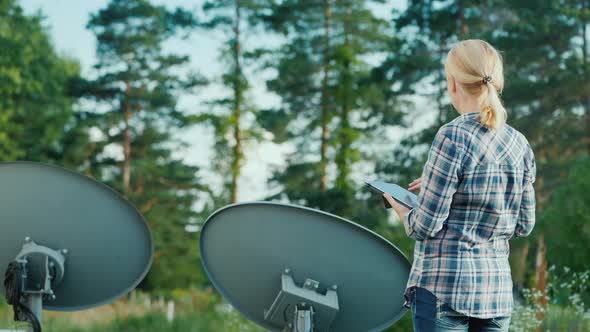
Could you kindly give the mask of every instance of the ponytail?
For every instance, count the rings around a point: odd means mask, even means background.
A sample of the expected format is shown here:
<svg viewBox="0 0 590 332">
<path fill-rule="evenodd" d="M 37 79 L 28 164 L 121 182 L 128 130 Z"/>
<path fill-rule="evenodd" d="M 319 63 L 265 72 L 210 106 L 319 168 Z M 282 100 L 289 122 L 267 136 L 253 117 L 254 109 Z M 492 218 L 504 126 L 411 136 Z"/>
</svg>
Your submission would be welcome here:
<svg viewBox="0 0 590 332">
<path fill-rule="evenodd" d="M 481 123 L 489 128 L 494 129 L 501 127 L 506 121 L 507 113 L 500 100 L 498 93 L 491 80 L 486 81 L 484 78 L 484 84 L 487 85 L 487 93 L 488 94 L 484 93 L 484 102 L 482 103 L 481 116 Z"/>
<path fill-rule="evenodd" d="M 468 39 L 460 42 L 449 51 L 445 64 L 445 70 L 448 76 L 453 77 L 460 87 L 471 96 L 477 98 L 480 109 L 480 120 L 481 124 L 491 129 L 495 129 L 502 126 L 506 123 L 507 113 L 500 100 L 499 94 L 503 90 L 504 84 L 502 57 L 498 51 L 488 43 L 482 40 L 476 39 Z"/>
</svg>

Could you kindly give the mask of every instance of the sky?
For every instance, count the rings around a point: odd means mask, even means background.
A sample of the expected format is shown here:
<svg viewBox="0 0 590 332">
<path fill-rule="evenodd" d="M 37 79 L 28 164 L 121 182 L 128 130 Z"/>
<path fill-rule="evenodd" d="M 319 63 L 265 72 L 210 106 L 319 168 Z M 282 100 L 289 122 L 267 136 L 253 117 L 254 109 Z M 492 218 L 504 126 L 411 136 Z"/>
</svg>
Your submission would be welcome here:
<svg viewBox="0 0 590 332">
<path fill-rule="evenodd" d="M 85 27 L 91 14 L 108 5 L 108 0 L 21 0 L 21 4 L 27 13 L 32 14 L 40 11 L 46 17 L 45 23 L 54 44 L 59 53 L 76 59 L 80 62 L 83 76 L 92 77 L 93 73 L 92 66 L 96 63 L 94 35 Z M 266 180 L 270 173 L 271 168 L 283 166 L 286 154 L 293 148 L 287 145 L 279 145 L 268 142 L 245 147 L 246 159 L 238 185 L 238 201 L 249 201 L 261 199 L 268 194 Z M 222 70 L 221 65 L 217 60 L 219 49 L 223 44 L 223 37 L 211 32 L 195 31 L 186 40 L 176 39 L 166 43 L 165 51 L 189 55 L 191 60 L 190 69 L 198 72 L 209 78 L 217 79 Z M 186 150 L 177 152 L 189 163 L 202 167 L 201 176 L 214 188 L 220 188 L 221 178 L 208 169 L 212 155 L 213 133 L 211 129 L 200 127 L 195 127 L 180 133 L 181 138 L 190 144 Z M 199 111 L 204 100 L 222 96 L 227 92 L 220 86 L 213 84 L 193 95 L 182 95 L 179 101 L 180 108 L 190 111 Z M 279 98 L 266 90 L 264 80 L 273 74 L 268 72 L 261 75 L 252 75 L 250 79 L 253 87 L 251 94 L 255 105 L 261 108 L 271 107 L 279 102 Z M 186 9 L 199 10 L 203 0 L 153 0 L 154 4 L 164 4 L 170 7 L 180 6 Z M 385 18 L 391 18 L 392 7 L 405 8 L 405 1 L 394 0 L 386 4 L 373 7 L 376 15 Z M 255 44 L 268 42 L 263 36 L 244 41 Z M 360 178 L 366 176 L 370 169 L 365 169 Z"/>
</svg>

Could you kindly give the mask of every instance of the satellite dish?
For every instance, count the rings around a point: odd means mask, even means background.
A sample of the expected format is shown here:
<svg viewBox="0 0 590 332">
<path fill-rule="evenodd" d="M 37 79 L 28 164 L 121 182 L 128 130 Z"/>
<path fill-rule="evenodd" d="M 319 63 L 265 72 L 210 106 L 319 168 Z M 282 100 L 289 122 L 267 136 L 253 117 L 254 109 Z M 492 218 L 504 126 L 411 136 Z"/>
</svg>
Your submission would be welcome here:
<svg viewBox="0 0 590 332">
<path fill-rule="evenodd" d="M 332 214 L 304 207 L 271 202 L 252 202 L 229 205 L 214 212 L 203 225 L 200 237 L 200 252 L 204 269 L 212 283 L 225 299 L 249 319 L 271 331 L 327 331 L 350 332 L 383 330 L 401 318 L 406 311 L 403 297 L 410 270 L 410 263 L 401 251 L 381 236 L 362 226 Z"/>
<path fill-rule="evenodd" d="M 10 162 L 0 164 L 0 269 L 22 269 L 24 277 L 20 285 L 21 295 L 40 322 L 41 309 L 64 311 L 82 310 L 111 302 L 134 289 L 147 273 L 152 262 L 153 246 L 150 230 L 140 213 L 125 199 L 109 187 L 80 174 L 59 167 L 30 162 Z M 7 290 L 0 286 L 0 293 L 5 294 Z"/>
</svg>

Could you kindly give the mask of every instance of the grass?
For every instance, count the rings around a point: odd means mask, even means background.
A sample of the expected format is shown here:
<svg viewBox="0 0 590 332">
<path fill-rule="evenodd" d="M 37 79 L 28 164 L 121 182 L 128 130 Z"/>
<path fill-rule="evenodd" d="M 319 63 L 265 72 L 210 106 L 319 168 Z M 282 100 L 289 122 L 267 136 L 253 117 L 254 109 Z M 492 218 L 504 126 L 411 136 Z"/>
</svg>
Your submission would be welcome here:
<svg viewBox="0 0 590 332">
<path fill-rule="evenodd" d="M 162 298 L 155 298 L 141 292 L 135 292 L 130 296 L 101 307 L 77 312 L 44 312 L 43 323 L 44 332 L 96 332 L 109 331 L 132 332 L 208 332 L 213 331 L 236 332 L 261 332 L 265 330 L 244 318 L 242 314 L 238 312 L 221 299 L 215 292 L 195 290 L 177 290 L 172 293 L 176 308 L 173 320 L 169 321 L 166 316 L 166 301 Z M 590 331 L 590 314 L 586 311 L 580 311 L 578 307 L 550 304 L 544 311 L 544 319 L 540 322 L 536 317 L 536 309 L 527 305 L 515 308 L 511 325 L 511 331 L 537 331 L 537 327 L 542 331 L 571 331 L 575 332 Z M 0 329 L 11 329 L 26 330 L 26 324 L 12 322 L 12 309 L 0 299 Z M 412 331 L 412 321 L 409 311 L 400 321 L 388 328 L 385 332 Z"/>
<path fill-rule="evenodd" d="M 189 332 L 221 331 L 234 332 L 252 332 L 265 331 L 248 320 L 221 299 L 217 294 L 210 291 L 184 290 L 179 290 L 175 292 L 175 308 L 174 319 L 169 322 L 166 316 L 167 302 L 162 298 L 152 298 L 147 293 L 133 292 L 131 296 L 123 298 L 110 304 L 87 310 L 75 312 L 43 312 L 43 332 L 97 332 L 101 331 L 152 332 L 184 331 Z M 12 308 L 0 300 L 0 329 L 12 329 L 25 330 L 27 325 L 13 321 Z"/>
</svg>

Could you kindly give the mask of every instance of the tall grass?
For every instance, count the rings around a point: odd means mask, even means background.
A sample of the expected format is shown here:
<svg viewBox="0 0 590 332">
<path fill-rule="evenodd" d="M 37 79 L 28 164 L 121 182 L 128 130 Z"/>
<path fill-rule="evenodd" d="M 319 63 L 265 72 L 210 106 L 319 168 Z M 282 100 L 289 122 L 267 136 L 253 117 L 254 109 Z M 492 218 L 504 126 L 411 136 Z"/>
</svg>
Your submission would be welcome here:
<svg viewBox="0 0 590 332">
<path fill-rule="evenodd" d="M 167 299 L 163 297 L 155 297 L 143 292 L 135 291 L 129 295 L 114 302 L 97 308 L 75 312 L 43 312 L 43 327 L 46 332 L 95 332 L 102 331 L 149 332 L 169 332 L 176 331 L 199 332 L 219 331 L 236 332 L 252 332 L 265 331 L 247 320 L 238 312 L 221 299 L 219 295 L 211 290 L 206 291 L 190 289 L 188 290 L 177 290 L 170 293 Z M 26 324 L 13 322 L 12 308 L 7 305 L 4 301 L 0 299 L 0 329 L 26 329 Z M 174 301 L 174 318 L 169 321 L 167 315 L 168 301 Z"/>
<path fill-rule="evenodd" d="M 588 301 L 590 271 L 574 272 L 567 267 L 559 268 L 552 266 L 547 270 L 548 280 L 546 294 L 534 289 L 523 289 L 524 303 L 515 305 L 515 309 L 512 316 L 510 330 L 516 332 L 535 331 L 539 329 L 543 331 L 559 331 L 586 332 L 590 331 L 590 307 Z M 543 296 L 548 306 L 543 305 L 541 300 Z"/>
</svg>

